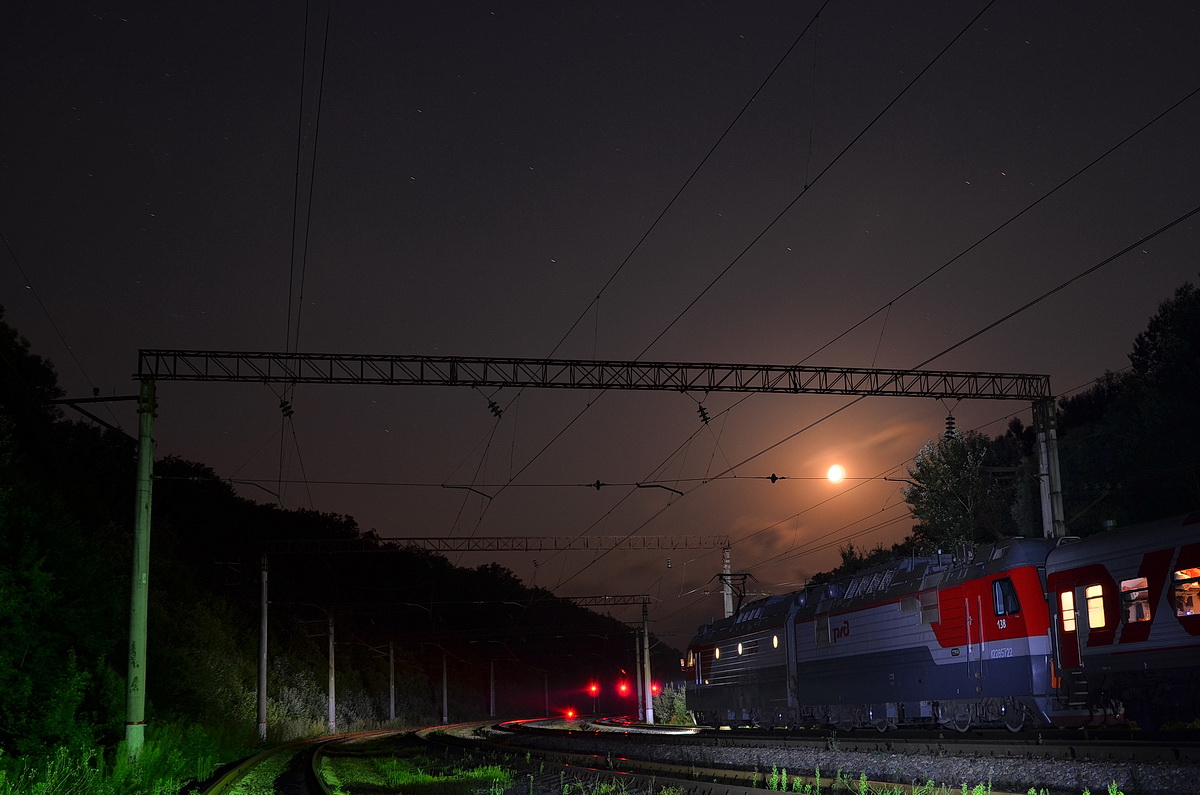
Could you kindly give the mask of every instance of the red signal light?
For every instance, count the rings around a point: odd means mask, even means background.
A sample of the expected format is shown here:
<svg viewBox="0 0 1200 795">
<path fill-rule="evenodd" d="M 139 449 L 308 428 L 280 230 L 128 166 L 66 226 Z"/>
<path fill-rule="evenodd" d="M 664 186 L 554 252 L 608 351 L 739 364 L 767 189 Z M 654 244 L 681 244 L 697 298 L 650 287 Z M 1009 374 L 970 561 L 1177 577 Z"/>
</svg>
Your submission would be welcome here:
<svg viewBox="0 0 1200 795">
<path fill-rule="evenodd" d="M 621 681 L 618 686 L 619 693 L 623 696 L 628 695 L 629 691 L 629 686 L 627 682 Z"/>
<path fill-rule="evenodd" d="M 565 717 L 569 720 L 573 720 L 576 716 L 576 713 L 574 709 L 568 708 L 565 713 Z"/>
<path fill-rule="evenodd" d="M 599 686 L 597 682 L 593 682 L 589 684 L 588 689 L 589 694 L 594 697 L 598 695 L 599 691 Z"/>
<path fill-rule="evenodd" d="M 651 688 L 652 694 L 656 696 L 660 693 L 660 688 L 658 683 L 652 683 Z"/>
</svg>

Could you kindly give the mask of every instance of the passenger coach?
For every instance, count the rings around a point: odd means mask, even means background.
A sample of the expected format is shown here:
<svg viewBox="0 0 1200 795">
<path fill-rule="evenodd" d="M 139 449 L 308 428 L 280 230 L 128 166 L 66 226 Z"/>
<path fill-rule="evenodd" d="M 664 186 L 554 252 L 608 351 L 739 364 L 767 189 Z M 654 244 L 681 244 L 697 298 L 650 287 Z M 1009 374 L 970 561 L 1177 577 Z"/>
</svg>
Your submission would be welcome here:
<svg viewBox="0 0 1200 795">
<path fill-rule="evenodd" d="M 1126 715 L 1145 728 L 1170 719 L 1191 719 L 1200 709 L 1200 512 L 1101 534 L 1063 545 L 1049 553 L 1047 561 L 1048 588 L 1054 617 L 1054 631 L 1065 699 L 1072 704 L 1095 712 L 1112 711 L 1123 705 Z"/>
</svg>

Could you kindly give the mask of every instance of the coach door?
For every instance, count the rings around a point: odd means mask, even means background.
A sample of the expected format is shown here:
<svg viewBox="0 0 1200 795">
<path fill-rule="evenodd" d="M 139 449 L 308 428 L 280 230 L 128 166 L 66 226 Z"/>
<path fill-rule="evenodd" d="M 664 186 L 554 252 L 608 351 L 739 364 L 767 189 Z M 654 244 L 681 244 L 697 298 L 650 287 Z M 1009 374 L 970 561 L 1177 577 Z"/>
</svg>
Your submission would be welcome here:
<svg viewBox="0 0 1200 795">
<path fill-rule="evenodd" d="M 1081 666 L 1080 656 L 1078 616 L 1076 606 L 1076 591 L 1073 582 L 1060 584 L 1054 591 L 1054 600 L 1055 633 L 1060 669 L 1065 670 L 1077 669 Z"/>
<path fill-rule="evenodd" d="M 1063 572 L 1058 572 L 1050 577 L 1049 588 L 1054 597 L 1057 614 L 1055 623 L 1059 646 L 1060 663 L 1063 670 L 1081 667 L 1081 648 L 1105 647 L 1114 643 L 1120 612 L 1120 602 L 1117 584 L 1103 565 L 1094 564 Z"/>
</svg>

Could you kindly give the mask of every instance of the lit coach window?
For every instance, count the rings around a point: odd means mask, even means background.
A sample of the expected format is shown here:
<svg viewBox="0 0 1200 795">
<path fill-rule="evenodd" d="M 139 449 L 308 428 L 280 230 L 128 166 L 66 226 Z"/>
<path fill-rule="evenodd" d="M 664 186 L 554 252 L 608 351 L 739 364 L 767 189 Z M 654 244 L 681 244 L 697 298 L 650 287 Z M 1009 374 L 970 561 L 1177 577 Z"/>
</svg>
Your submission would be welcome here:
<svg viewBox="0 0 1200 795">
<path fill-rule="evenodd" d="M 1103 586 L 1099 584 L 1086 586 L 1085 595 L 1089 628 L 1095 629 L 1104 627 L 1106 622 L 1104 613 L 1103 602 Z"/>
<path fill-rule="evenodd" d="M 1173 573 L 1175 605 L 1177 617 L 1188 616 L 1200 613 L 1200 568 L 1186 568 Z"/>
<path fill-rule="evenodd" d="M 1068 632 L 1074 632 L 1076 629 L 1076 622 L 1073 591 L 1068 590 L 1060 593 L 1061 618 L 1063 631 Z"/>
<path fill-rule="evenodd" d="M 1148 580 L 1145 576 L 1121 581 L 1120 586 L 1122 605 L 1122 613 L 1126 623 L 1132 623 L 1150 621 L 1152 617 L 1149 597 Z"/>
</svg>

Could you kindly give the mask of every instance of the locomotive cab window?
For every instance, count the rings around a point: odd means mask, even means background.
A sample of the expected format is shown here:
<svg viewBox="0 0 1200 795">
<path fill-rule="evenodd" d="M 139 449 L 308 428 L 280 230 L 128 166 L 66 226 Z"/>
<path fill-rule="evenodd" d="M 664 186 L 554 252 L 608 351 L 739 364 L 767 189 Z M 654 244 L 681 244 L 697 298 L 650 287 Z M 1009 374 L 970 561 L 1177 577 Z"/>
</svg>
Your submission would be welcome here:
<svg viewBox="0 0 1200 795">
<path fill-rule="evenodd" d="M 1138 577 L 1121 581 L 1120 586 L 1121 595 L 1122 615 L 1125 623 L 1134 623 L 1152 620 L 1147 577 Z"/>
<path fill-rule="evenodd" d="M 1174 594 L 1174 599 L 1176 615 L 1180 617 L 1185 616 L 1200 615 L 1200 568 L 1186 568 L 1173 572 Z"/>
<path fill-rule="evenodd" d="M 997 617 L 1020 614 L 1020 606 L 1016 591 L 1010 578 L 997 579 L 993 584 L 994 598 L 994 612 Z"/>
</svg>

